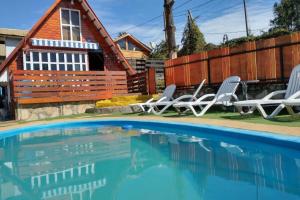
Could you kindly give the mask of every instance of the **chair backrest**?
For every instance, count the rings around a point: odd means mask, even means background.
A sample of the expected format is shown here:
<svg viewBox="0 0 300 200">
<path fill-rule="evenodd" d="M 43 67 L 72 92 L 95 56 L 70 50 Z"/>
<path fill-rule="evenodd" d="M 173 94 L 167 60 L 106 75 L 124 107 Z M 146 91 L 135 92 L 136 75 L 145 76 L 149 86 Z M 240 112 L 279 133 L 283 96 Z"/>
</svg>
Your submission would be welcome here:
<svg viewBox="0 0 300 200">
<path fill-rule="evenodd" d="M 176 85 L 172 84 L 172 85 L 167 86 L 164 91 L 162 95 L 161 94 L 161 98 L 164 97 L 165 97 L 167 98 L 163 101 L 168 101 L 172 100 L 174 94 L 176 90 Z"/>
<path fill-rule="evenodd" d="M 238 76 L 231 76 L 224 80 L 218 91 L 216 95 L 216 97 L 217 99 L 220 95 L 228 93 L 233 94 L 235 93 L 241 80 L 242 79 Z M 230 96 L 226 96 L 216 100 L 219 102 L 228 102 L 230 101 L 232 97 Z"/>
<path fill-rule="evenodd" d="M 194 93 L 193 96 L 194 98 L 198 98 L 197 97 L 203 86 L 206 81 L 206 79 L 204 79 L 200 84 L 197 89 Z"/>
<path fill-rule="evenodd" d="M 299 91 L 300 91 L 300 65 L 297 65 L 293 70 L 290 77 L 287 90 L 286 92 L 285 99 L 287 99 L 294 94 Z"/>
</svg>

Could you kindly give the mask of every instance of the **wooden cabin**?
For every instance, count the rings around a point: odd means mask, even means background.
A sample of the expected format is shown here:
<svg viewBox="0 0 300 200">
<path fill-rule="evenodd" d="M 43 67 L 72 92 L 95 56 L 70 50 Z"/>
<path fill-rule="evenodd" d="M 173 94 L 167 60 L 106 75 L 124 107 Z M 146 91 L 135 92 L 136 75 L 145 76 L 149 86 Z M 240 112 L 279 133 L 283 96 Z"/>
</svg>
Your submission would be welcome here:
<svg viewBox="0 0 300 200">
<path fill-rule="evenodd" d="M 117 45 L 123 54 L 124 56 L 131 65 L 133 68 L 137 70 L 137 72 L 141 72 L 145 71 L 146 63 L 146 62 L 150 55 L 152 50 L 145 44 L 132 35 L 128 33 L 124 33 L 114 40 L 114 41 Z"/>
<path fill-rule="evenodd" d="M 127 94 L 127 77 L 135 74 L 136 72 L 127 61 L 102 24 L 86 0 L 56 0 L 49 9 L 20 42 L 11 54 L 3 62 L 0 66 L 0 76 L 6 84 L 8 111 L 17 119 L 39 119 L 47 117 L 53 117 L 61 115 L 75 114 L 84 112 L 86 108 L 92 107 L 97 100 L 110 98 L 115 95 Z"/>
</svg>

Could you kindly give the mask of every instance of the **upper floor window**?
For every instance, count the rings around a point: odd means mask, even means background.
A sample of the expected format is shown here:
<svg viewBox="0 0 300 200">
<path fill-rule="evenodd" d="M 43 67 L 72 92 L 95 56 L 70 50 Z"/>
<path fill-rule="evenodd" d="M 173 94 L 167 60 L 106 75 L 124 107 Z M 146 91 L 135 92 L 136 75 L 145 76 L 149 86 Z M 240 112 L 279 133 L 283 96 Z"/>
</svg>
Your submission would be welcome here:
<svg viewBox="0 0 300 200">
<path fill-rule="evenodd" d="M 140 49 L 136 46 L 130 42 L 128 42 L 128 50 L 133 51 L 140 51 Z"/>
<path fill-rule="evenodd" d="M 65 9 L 61 9 L 61 13 L 62 39 L 65 40 L 77 41 L 81 41 L 81 31 L 80 16 L 80 12 L 77 10 Z"/>
<path fill-rule="evenodd" d="M 123 38 L 123 40 L 120 40 L 118 43 L 118 44 L 122 50 L 126 50 L 126 42 Z"/>
</svg>

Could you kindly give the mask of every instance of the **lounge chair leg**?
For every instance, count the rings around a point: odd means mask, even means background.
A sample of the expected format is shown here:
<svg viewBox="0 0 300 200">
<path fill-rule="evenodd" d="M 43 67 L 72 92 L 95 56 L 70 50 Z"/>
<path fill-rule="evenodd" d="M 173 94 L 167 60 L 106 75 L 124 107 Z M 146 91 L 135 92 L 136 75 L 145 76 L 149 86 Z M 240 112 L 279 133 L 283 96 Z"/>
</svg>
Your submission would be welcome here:
<svg viewBox="0 0 300 200">
<path fill-rule="evenodd" d="M 269 119 L 273 118 L 279 114 L 285 107 L 285 105 L 284 104 L 280 104 L 268 117 L 267 115 L 267 119 Z"/>
</svg>

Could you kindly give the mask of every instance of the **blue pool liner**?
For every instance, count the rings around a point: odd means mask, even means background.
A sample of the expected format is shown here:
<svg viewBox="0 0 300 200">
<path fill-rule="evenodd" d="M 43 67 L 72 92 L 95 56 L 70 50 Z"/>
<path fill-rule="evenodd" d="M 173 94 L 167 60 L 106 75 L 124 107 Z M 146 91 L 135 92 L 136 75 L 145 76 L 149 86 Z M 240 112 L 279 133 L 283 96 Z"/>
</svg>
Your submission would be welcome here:
<svg viewBox="0 0 300 200">
<path fill-rule="evenodd" d="M 288 147 L 300 150 L 300 137 L 294 136 L 284 135 L 267 132 L 263 132 L 232 128 L 202 124 L 172 122 L 164 121 L 164 122 L 152 120 L 152 121 L 139 120 L 119 119 L 105 119 L 101 120 L 76 121 L 53 123 L 38 125 L 29 126 L 5 131 L 0 131 L 0 139 L 22 134 L 30 133 L 38 131 L 45 130 L 52 128 L 72 128 L 81 127 L 104 126 L 117 126 L 121 127 L 126 130 L 137 129 L 148 129 L 157 131 L 161 131 L 175 133 L 184 133 L 190 135 L 196 135 L 203 132 L 210 135 L 220 137 L 228 137 L 238 139 L 244 139 L 252 141 L 261 142 L 284 147 Z"/>
</svg>

